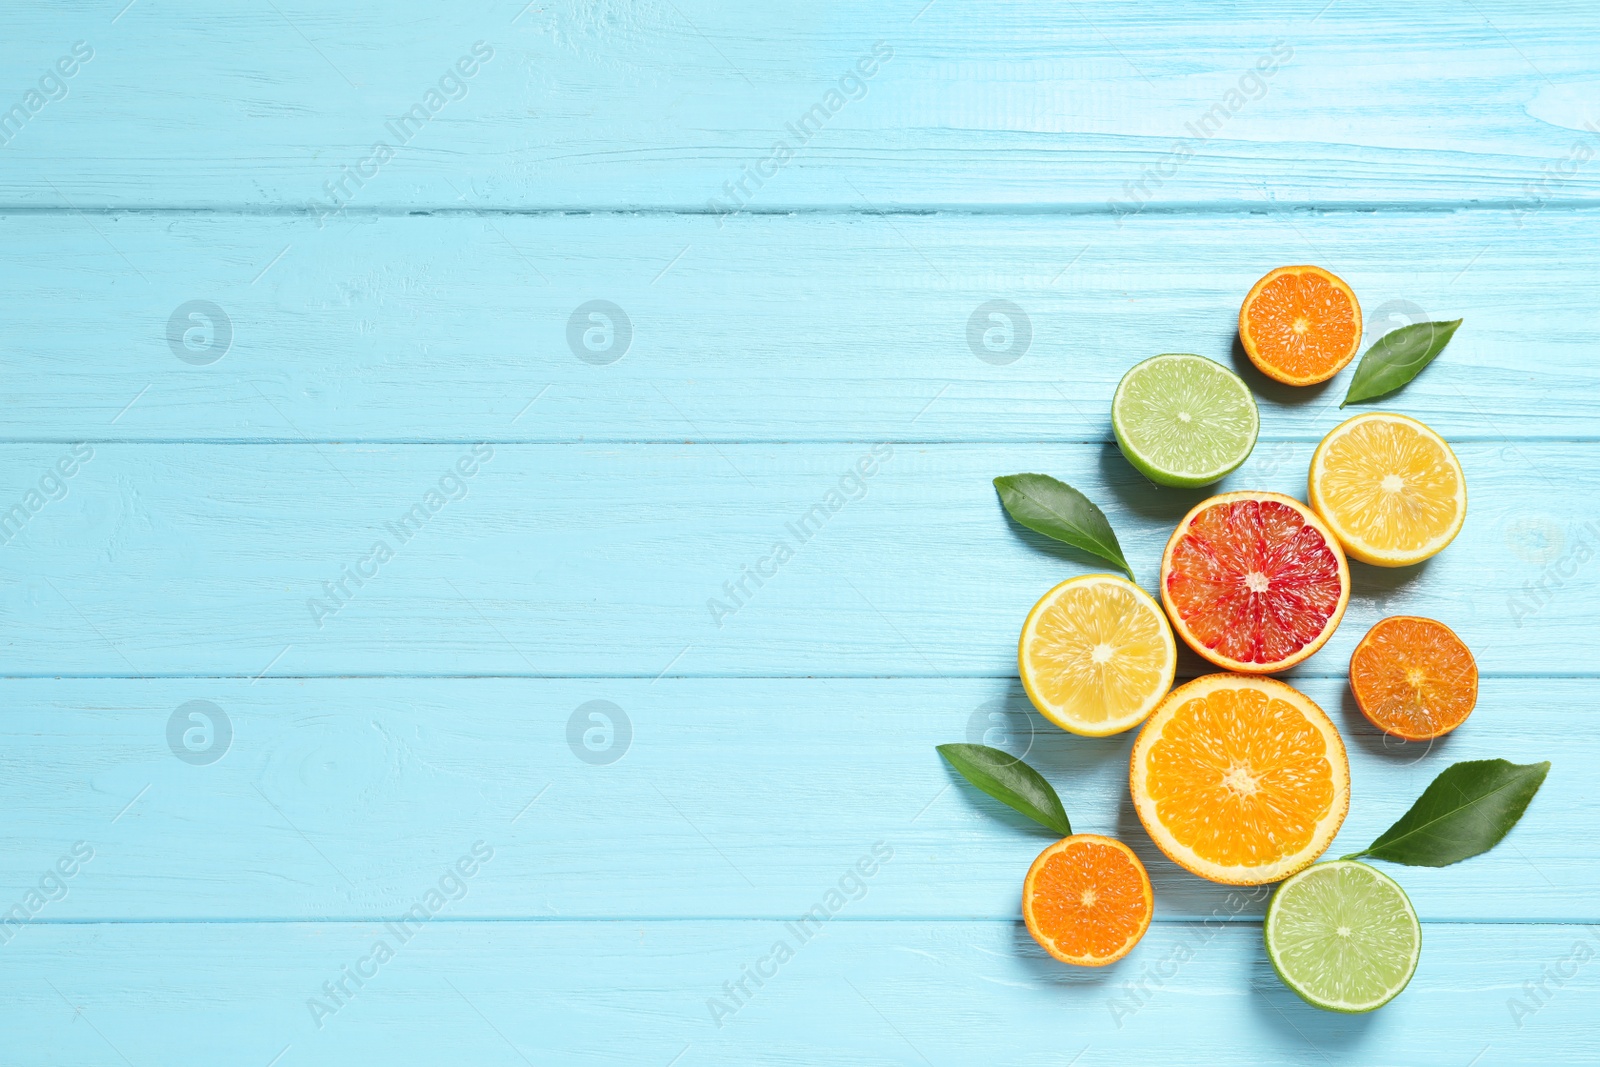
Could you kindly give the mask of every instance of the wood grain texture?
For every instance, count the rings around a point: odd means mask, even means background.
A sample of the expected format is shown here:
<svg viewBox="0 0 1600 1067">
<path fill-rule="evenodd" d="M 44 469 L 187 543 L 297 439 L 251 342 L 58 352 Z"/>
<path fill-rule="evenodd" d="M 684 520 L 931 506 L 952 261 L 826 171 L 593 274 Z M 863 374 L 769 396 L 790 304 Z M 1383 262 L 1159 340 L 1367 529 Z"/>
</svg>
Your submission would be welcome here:
<svg viewBox="0 0 1600 1067">
<path fill-rule="evenodd" d="M 1246 895 L 1193 877 L 1162 857 L 1139 824 L 1127 795 L 1126 764 L 1134 733 L 1099 740 L 1068 736 L 1035 715 L 1015 681 L 974 679 L 663 679 L 659 681 L 606 679 L 10 680 L 0 683 L 0 726 L 10 740 L 0 762 L 0 810 L 8 811 L 0 880 L 17 897 L 76 840 L 96 850 L 66 898 L 38 914 L 41 921 L 375 919 L 403 915 L 414 892 L 478 838 L 496 851 L 453 918 L 528 919 L 786 918 L 801 912 L 879 840 L 895 851 L 850 917 L 919 920 L 1016 918 L 1022 874 L 1052 836 L 966 785 L 939 760 L 933 746 L 954 740 L 998 744 L 1023 755 L 1058 787 L 1077 831 L 1116 834 L 1136 848 L 1155 882 L 1160 919 L 1261 915 L 1266 893 Z M 1445 765 L 1468 758 L 1552 759 L 1554 768 L 1523 822 L 1494 852 L 1443 870 L 1390 867 L 1427 920 L 1600 922 L 1600 858 L 1570 844 L 1600 833 L 1600 807 L 1586 772 L 1600 757 L 1595 738 L 1570 727 L 1600 702 L 1600 682 L 1489 679 L 1467 724 L 1435 746 L 1386 741 L 1361 719 L 1340 678 L 1301 683 L 1344 731 L 1353 770 L 1352 809 L 1330 856 L 1359 851 L 1401 814 Z M 205 729 L 181 709 L 197 699 L 220 708 L 228 726 L 189 745 L 217 762 L 190 765 L 169 749 L 168 720 Z"/>
<path fill-rule="evenodd" d="M 1600 1055 L 1595 927 L 1426 925 L 1420 969 L 1406 994 L 1374 1015 L 1344 1016 L 1312 1010 L 1279 983 L 1265 958 L 1258 924 L 1156 925 L 1128 958 L 1104 970 L 1066 969 L 1044 955 L 1017 922 L 882 923 L 849 921 L 843 912 L 803 945 L 781 922 L 474 923 L 433 920 L 401 944 L 382 924 L 132 924 L 30 928 L 6 948 L 4 1018 L 20 1062 L 107 1065 L 184 1062 L 266 1064 L 424 1063 L 699 1064 L 1063 1064 L 1193 1064 L 1198 1047 L 1207 1063 L 1228 1065 L 1361 1063 L 1422 1065 L 1586 1063 Z M 370 955 L 380 939 L 396 953 L 317 1027 L 307 1001 Z M 758 965 L 770 975 L 718 1028 L 706 1003 Z M 1514 1017 L 1509 1002 L 1531 1003 L 1524 983 L 1542 983 L 1537 1011 Z M 773 945 L 787 938 L 794 954 L 774 970 Z"/>
<path fill-rule="evenodd" d="M 310 1 L 141 4 L 112 22 L 118 5 L 83 0 L 17 11 L 0 58 L 17 75 L 13 99 L 80 39 L 96 54 L 9 142 L 0 203 L 48 207 L 117 205 L 304 209 L 349 167 L 365 171 L 359 190 L 346 178 L 352 211 L 452 206 L 703 210 L 729 183 L 746 182 L 752 209 L 984 206 L 1105 208 L 1140 181 L 1157 203 L 1255 208 L 1272 201 L 1382 205 L 1420 201 L 1594 201 L 1600 178 L 1573 150 L 1592 134 L 1600 36 L 1593 4 L 1578 2 L 1380 5 L 1260 4 L 1027 3 L 769 3 L 754 11 L 705 0 L 632 4 L 571 0 L 528 8 L 519 0 L 451 4 L 366 0 L 331 11 Z M 388 124 L 421 103 L 480 39 L 494 55 L 401 139 Z M 839 83 L 878 42 L 893 53 L 859 89 Z M 1289 57 L 1267 78 L 1248 82 L 1276 46 Z M 824 104 L 804 142 L 787 128 Z M 771 162 L 779 139 L 796 153 L 782 168 Z M 390 161 L 373 163 L 378 141 L 398 150 Z"/>
<path fill-rule="evenodd" d="M 713 0 L 469 0 L 465 3 L 61 0 L 8 12 L 0 50 L 0 977 L 1 1061 L 20 1064 L 1017 1064 L 1521 1064 L 1597 1062 L 1594 766 L 1600 476 L 1595 473 L 1600 13 L 1577 0 L 1259 3 L 718 3 Z M 1260 949 L 1260 902 L 1193 879 L 1155 854 L 1125 802 L 1127 737 L 1087 742 L 1043 726 L 1014 682 L 1015 630 L 1039 593 L 1090 564 L 1006 522 L 988 479 L 1031 469 L 1066 478 L 1105 505 L 1146 585 L 1171 526 L 1201 494 L 1155 490 L 1109 443 L 1108 399 L 1125 368 L 1157 351 L 1195 351 L 1240 367 L 1262 401 L 1262 443 L 1226 485 L 1302 493 L 1311 446 L 1334 424 L 1345 381 L 1291 393 L 1242 366 L 1232 333 L 1240 295 L 1272 265 L 1320 262 L 1354 284 L 1375 334 L 1417 316 L 1467 320 L 1441 361 L 1390 402 L 1456 443 L 1473 495 L 1465 532 L 1441 557 L 1403 573 L 1357 567 L 1350 611 L 1331 645 L 1290 677 L 1335 716 L 1351 748 L 1354 802 L 1336 851 L 1370 841 L 1447 762 L 1490 756 L 1555 762 L 1525 821 L 1496 851 L 1444 870 L 1393 869 L 1426 920 L 1421 969 L 1405 995 L 1370 1017 L 1319 1014 L 1280 986 Z M 1015 923 L 1019 876 L 1045 839 L 953 777 L 932 746 L 953 739 L 1028 746 L 1081 827 L 1125 836 L 1151 866 L 1159 921 L 1127 961 L 1097 973 L 1056 965 Z M 1432 748 L 1386 746 L 1349 706 L 1343 665 L 1368 624 L 1398 611 L 1442 618 L 1468 641 L 1485 673 L 1480 709 Z M 719 1026 L 708 1006 L 833 888 L 840 914 Z M 319 1027 L 308 1006 L 414 905 L 438 913 Z M 1032 337 L 1016 360 L 973 343 L 974 312 L 996 299 L 1019 307 Z M 598 299 L 623 308 L 633 333 L 619 360 L 583 347 L 581 305 Z M 894 854 L 854 879 L 876 842 Z"/>
<path fill-rule="evenodd" d="M 1237 307 L 1253 282 L 1275 262 L 1317 262 L 1337 269 L 1359 292 L 1372 338 L 1418 317 L 1467 320 L 1435 367 L 1385 401 L 1459 441 L 1532 437 L 1595 440 L 1600 432 L 1590 398 L 1600 384 L 1593 353 L 1600 344 L 1600 253 L 1592 237 L 1599 213 L 1550 210 L 1530 216 L 1508 211 L 1144 216 L 1120 228 L 1104 217 L 996 216 L 738 218 L 720 229 L 711 218 L 646 216 L 436 217 L 333 221 L 204 215 L 12 216 L 0 220 L 0 299 L 9 311 L 0 357 L 5 439 L 379 441 L 1110 440 L 1109 399 L 1126 368 L 1159 351 L 1194 351 L 1239 369 L 1261 398 L 1263 442 L 1318 439 L 1355 369 L 1310 390 L 1282 386 L 1255 372 L 1236 345 Z M 632 325 L 631 341 L 609 366 L 582 361 L 567 336 L 575 308 L 597 298 L 618 304 Z M 231 340 L 197 354 L 169 338 L 169 317 L 189 300 L 213 301 L 228 319 Z M 1027 318 L 1009 336 L 979 306 L 1009 300 Z"/>
<path fill-rule="evenodd" d="M 1114 445 L 852 445 L 403 446 L 101 444 L 66 484 L 66 498 L 43 505 L 4 549 L 15 578 L 0 591 L 9 626 L 0 649 L 0 674 L 467 675 L 1013 676 L 1019 620 L 1048 587 L 1095 564 L 1008 521 L 989 481 L 995 474 L 1039 469 L 1072 483 L 1105 507 L 1139 580 L 1154 589 L 1160 554 L 1177 520 L 1209 492 L 1156 489 L 1133 472 Z M 1472 647 L 1485 674 L 1593 675 L 1591 631 L 1600 621 L 1599 570 L 1589 561 L 1600 533 L 1600 475 L 1573 445 L 1525 442 L 1459 446 L 1472 497 L 1467 525 L 1449 549 L 1419 567 L 1388 570 L 1353 564 L 1353 600 L 1334 639 L 1288 677 L 1343 675 L 1353 646 L 1380 616 L 1405 612 L 1443 619 Z M 1221 485 L 1302 493 L 1311 443 L 1261 450 Z M 0 447 L 0 500 L 24 503 L 72 445 Z M 1185 653 L 1179 671 L 1205 674 L 1204 664 Z M 473 446 L 494 455 L 477 464 Z"/>
</svg>

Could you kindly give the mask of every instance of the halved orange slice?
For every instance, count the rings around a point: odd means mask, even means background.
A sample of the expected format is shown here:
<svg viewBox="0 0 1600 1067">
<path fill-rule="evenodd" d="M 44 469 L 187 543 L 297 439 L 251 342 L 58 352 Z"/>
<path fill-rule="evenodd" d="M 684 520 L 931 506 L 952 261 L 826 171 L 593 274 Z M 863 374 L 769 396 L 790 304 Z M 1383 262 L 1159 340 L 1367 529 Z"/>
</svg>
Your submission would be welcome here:
<svg viewBox="0 0 1600 1067">
<path fill-rule="evenodd" d="M 1467 507 L 1466 481 L 1459 461 L 1445 441 L 1425 424 L 1400 414 L 1373 412 L 1349 418 L 1326 435 L 1313 454 L 1309 474 L 1309 499 L 1321 518 L 1326 521 L 1350 556 L 1374 566 L 1397 567 L 1417 563 L 1439 552 L 1455 538 L 1464 523 Z"/>
<path fill-rule="evenodd" d="M 1063 581 L 1045 594 L 1030 612 L 1022 629 L 1018 651 L 1019 674 L 1030 700 L 1043 716 L 1067 731 L 1090 736 L 1103 736 L 1132 728 L 1144 720 L 1170 689 L 1176 672 L 1176 643 L 1164 614 L 1153 598 L 1133 583 L 1113 575 L 1091 574 Z"/>
<path fill-rule="evenodd" d="M 1471 652 L 1448 626 L 1431 619 L 1409 616 L 1392 616 L 1376 623 L 1356 647 L 1350 661 L 1349 682 L 1360 711 L 1375 725 L 1389 734 L 1408 740 L 1428 740 L 1446 734 L 1461 724 L 1474 709 L 1478 688 L 1478 672 Z"/>
<path fill-rule="evenodd" d="M 1348 811 L 1350 778 L 1346 749 L 1330 718 L 1306 696 L 1276 679 L 1217 673 L 1194 680 L 1174 690 L 1146 723 L 1135 742 L 1130 763 L 1130 788 L 1137 813 L 1155 843 L 1173 861 L 1201 877 L 1228 884 L 1251 885 L 1282 880 L 1314 862 L 1330 845 Z"/>
<path fill-rule="evenodd" d="M 1260 279 L 1251 289 L 1242 304 L 1239 317 L 1239 338 L 1250 360 L 1267 376 L 1290 385 L 1308 385 L 1327 381 L 1347 365 L 1359 349 L 1362 332 L 1361 309 L 1353 291 L 1341 278 L 1319 267 L 1300 265 L 1276 268 Z"/>
<path fill-rule="evenodd" d="M 1127 846 L 1112 838 L 1090 834 L 1078 834 L 1057 841 L 1041 852 L 1025 876 L 1022 898 L 1023 917 L 1030 934 L 1049 954 L 1065 963 L 1100 967 L 1122 958 L 1136 945 L 1148 928 L 1153 912 L 1153 889 L 1143 865 Z"/>
<path fill-rule="evenodd" d="M 1177 634 L 1200 655 L 1223 668 L 1244 673 L 1268 673 L 1287 669 L 1317 651 L 1338 627 L 1351 592 L 1348 564 L 1333 533 L 1307 506 L 1276 492 L 1236 492 L 1214 496 L 1200 503 L 1178 524 L 1164 552 L 1161 570 L 1161 597 Z"/>
</svg>

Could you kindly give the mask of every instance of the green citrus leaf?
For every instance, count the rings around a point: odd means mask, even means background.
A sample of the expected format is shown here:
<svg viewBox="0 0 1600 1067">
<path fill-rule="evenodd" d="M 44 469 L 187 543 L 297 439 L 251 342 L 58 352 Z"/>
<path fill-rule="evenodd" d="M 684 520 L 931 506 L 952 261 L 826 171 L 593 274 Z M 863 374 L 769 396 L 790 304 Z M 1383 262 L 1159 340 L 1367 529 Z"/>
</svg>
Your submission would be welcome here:
<svg viewBox="0 0 1600 1067">
<path fill-rule="evenodd" d="M 1362 357 L 1341 407 L 1385 395 L 1400 388 L 1409 382 L 1442 352 L 1463 320 L 1424 322 L 1399 328 L 1380 337 Z"/>
<path fill-rule="evenodd" d="M 1047 781 L 1023 761 L 998 748 L 974 744 L 948 744 L 936 746 L 941 755 L 968 781 L 991 796 L 1062 836 L 1071 836 L 1072 829 L 1059 797 Z"/>
<path fill-rule="evenodd" d="M 993 479 L 1005 510 L 1020 524 L 1039 533 L 1107 561 L 1126 572 L 1130 580 L 1135 580 L 1112 528 L 1101 509 L 1076 489 L 1048 475 L 1023 473 Z"/>
<path fill-rule="evenodd" d="M 1520 766 L 1499 758 L 1456 763 L 1441 772 L 1406 813 L 1362 852 L 1344 858 L 1367 856 L 1407 865 L 1441 867 L 1478 855 L 1494 847 L 1515 826 L 1543 782 L 1550 767 L 1549 761 Z"/>
</svg>

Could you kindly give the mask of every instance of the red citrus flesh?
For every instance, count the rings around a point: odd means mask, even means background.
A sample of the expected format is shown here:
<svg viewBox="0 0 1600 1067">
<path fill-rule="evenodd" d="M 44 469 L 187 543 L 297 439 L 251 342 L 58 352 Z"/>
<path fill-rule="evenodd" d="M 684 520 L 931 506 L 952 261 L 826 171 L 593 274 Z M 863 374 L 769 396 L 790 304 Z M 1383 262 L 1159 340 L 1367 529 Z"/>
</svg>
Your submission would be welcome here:
<svg viewBox="0 0 1600 1067">
<path fill-rule="evenodd" d="M 1346 606 L 1350 585 L 1348 566 L 1335 537 L 1308 508 L 1289 497 L 1271 493 L 1229 493 L 1202 502 L 1179 525 L 1167 547 L 1162 566 L 1162 596 L 1177 633 L 1200 655 L 1226 669 L 1247 673 L 1264 673 L 1286 669 L 1315 652 L 1335 630 Z"/>
</svg>

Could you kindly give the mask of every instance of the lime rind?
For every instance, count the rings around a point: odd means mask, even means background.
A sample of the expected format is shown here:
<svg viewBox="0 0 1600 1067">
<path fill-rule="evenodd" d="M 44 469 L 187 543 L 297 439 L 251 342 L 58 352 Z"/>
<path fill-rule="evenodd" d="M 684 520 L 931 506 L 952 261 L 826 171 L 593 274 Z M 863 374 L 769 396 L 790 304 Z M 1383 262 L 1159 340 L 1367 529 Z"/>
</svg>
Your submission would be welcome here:
<svg viewBox="0 0 1600 1067">
<path fill-rule="evenodd" d="M 1192 488 L 1210 485 L 1239 467 L 1252 452 L 1259 430 L 1259 413 L 1252 393 L 1241 378 L 1216 362 L 1198 355 L 1174 353 L 1155 356 L 1132 367 L 1121 379 L 1112 402 L 1112 426 L 1120 449 L 1131 464 L 1150 480 L 1166 486 Z"/>
<path fill-rule="evenodd" d="M 1283 984 L 1316 1008 L 1343 1013 L 1364 1013 L 1380 1008 L 1402 992 L 1415 973 L 1421 950 L 1421 928 L 1408 897 L 1395 881 L 1368 864 L 1343 860 L 1316 864 L 1281 883 L 1270 902 L 1263 927 L 1267 955 Z"/>
</svg>

